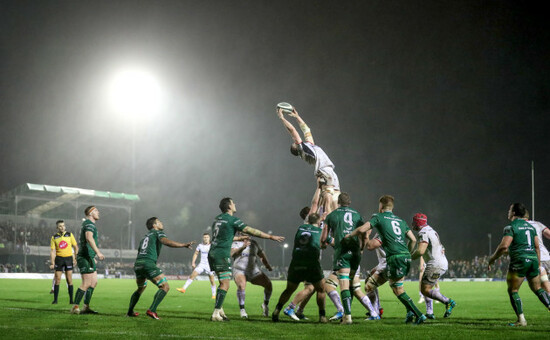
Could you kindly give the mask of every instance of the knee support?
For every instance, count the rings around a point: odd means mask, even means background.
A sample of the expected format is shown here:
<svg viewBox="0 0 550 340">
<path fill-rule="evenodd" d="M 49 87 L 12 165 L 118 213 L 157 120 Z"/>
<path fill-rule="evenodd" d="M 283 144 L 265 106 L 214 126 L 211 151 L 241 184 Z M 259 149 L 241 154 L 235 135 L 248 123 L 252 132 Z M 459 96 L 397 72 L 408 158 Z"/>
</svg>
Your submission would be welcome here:
<svg viewBox="0 0 550 340">
<path fill-rule="evenodd" d="M 162 278 L 158 283 L 157 281 L 156 286 L 160 288 L 166 281 L 167 283 L 167 278 L 166 277 Z"/>
</svg>

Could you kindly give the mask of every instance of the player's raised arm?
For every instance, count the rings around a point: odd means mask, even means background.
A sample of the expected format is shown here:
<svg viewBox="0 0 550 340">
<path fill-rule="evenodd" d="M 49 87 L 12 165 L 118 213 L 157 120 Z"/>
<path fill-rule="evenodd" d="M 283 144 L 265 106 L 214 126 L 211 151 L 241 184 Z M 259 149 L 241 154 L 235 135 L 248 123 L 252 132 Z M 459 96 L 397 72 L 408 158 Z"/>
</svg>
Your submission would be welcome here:
<svg viewBox="0 0 550 340">
<path fill-rule="evenodd" d="M 285 118 L 283 114 L 282 109 L 278 109 L 277 112 L 278 117 L 286 128 L 289 133 L 295 144 L 301 144 L 302 140 L 298 132 L 292 124 Z"/>
<path fill-rule="evenodd" d="M 160 242 L 164 245 L 174 248 L 189 248 L 189 249 L 197 242 L 193 241 L 186 243 L 182 243 L 171 240 L 165 237 L 164 237 L 160 239 Z"/>
<path fill-rule="evenodd" d="M 293 112 L 290 116 L 295 118 L 297 121 L 304 135 L 304 139 L 308 142 L 312 144 L 315 144 L 313 139 L 312 134 L 310 129 L 303 119 L 300 116 L 295 108 L 294 107 Z"/>
<path fill-rule="evenodd" d="M 285 238 L 282 236 L 277 236 L 268 234 L 260 230 L 253 228 L 249 226 L 246 226 L 242 231 L 247 234 L 261 238 L 272 240 L 277 241 L 275 242 L 280 242 L 284 241 Z"/>
<path fill-rule="evenodd" d="M 412 253 L 416 245 L 416 239 L 412 231 L 410 230 L 408 230 L 408 231 L 406 234 L 407 237 L 410 241 L 408 245 L 409 252 Z"/>
</svg>

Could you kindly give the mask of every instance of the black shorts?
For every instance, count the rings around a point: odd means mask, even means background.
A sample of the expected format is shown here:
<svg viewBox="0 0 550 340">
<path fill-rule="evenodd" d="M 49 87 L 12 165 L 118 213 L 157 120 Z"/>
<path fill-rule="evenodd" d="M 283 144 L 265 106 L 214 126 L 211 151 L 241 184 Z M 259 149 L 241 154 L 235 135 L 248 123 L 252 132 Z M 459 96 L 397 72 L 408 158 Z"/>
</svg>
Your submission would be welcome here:
<svg viewBox="0 0 550 340">
<path fill-rule="evenodd" d="M 72 271 L 73 269 L 73 258 L 72 256 L 66 257 L 56 256 L 55 261 L 55 271 Z"/>
</svg>

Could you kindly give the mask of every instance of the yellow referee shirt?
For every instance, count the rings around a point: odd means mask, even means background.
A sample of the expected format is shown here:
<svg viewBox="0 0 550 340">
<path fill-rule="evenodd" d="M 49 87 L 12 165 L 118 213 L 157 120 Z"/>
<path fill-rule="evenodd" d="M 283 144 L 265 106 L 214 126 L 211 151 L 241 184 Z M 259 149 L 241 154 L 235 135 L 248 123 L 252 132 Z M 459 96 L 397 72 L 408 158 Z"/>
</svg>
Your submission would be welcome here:
<svg viewBox="0 0 550 340">
<path fill-rule="evenodd" d="M 61 233 L 57 232 L 51 239 L 51 249 L 56 250 L 56 256 L 67 257 L 72 256 L 73 252 L 72 246 L 77 245 L 77 243 L 72 233 L 68 232 Z"/>
</svg>

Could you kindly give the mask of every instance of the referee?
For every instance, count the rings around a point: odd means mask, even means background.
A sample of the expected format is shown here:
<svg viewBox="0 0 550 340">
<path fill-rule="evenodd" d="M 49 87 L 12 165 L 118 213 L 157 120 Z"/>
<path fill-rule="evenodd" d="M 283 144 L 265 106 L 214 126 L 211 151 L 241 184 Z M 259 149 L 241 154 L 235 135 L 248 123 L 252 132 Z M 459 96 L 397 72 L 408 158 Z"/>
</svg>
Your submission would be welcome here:
<svg viewBox="0 0 550 340">
<path fill-rule="evenodd" d="M 76 265 L 76 255 L 78 251 L 78 246 L 73 234 L 66 231 L 65 222 L 59 219 L 56 223 L 57 233 L 51 237 L 51 249 L 50 253 L 51 261 L 50 270 L 55 268 L 54 281 L 54 299 L 52 304 L 57 304 L 58 302 L 59 286 L 63 270 L 65 272 L 66 280 L 67 282 L 70 302 L 68 303 L 73 304 L 73 288 L 72 279 L 73 265 Z"/>
</svg>

